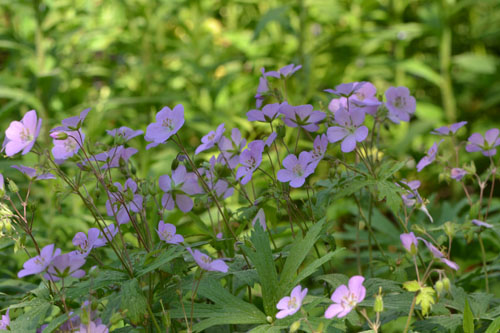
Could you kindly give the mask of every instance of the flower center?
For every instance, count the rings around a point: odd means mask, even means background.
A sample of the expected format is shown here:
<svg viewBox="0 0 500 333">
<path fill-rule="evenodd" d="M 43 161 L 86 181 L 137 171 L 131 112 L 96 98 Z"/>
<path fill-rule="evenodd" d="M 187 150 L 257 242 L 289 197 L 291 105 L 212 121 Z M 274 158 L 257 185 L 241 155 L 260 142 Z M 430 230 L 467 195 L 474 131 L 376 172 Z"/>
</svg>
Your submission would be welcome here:
<svg viewBox="0 0 500 333">
<path fill-rule="evenodd" d="M 343 297 L 343 301 L 349 305 L 351 307 L 355 307 L 357 303 L 357 296 L 352 293 L 347 293 L 349 294 Z"/>
<path fill-rule="evenodd" d="M 292 308 L 294 309 L 298 307 L 297 301 L 295 297 L 291 297 L 287 304 L 289 309 Z"/>
<path fill-rule="evenodd" d="M 302 177 L 304 173 L 304 170 L 303 170 L 301 165 L 300 164 L 296 164 L 292 169 L 293 174 L 297 177 Z"/>
<path fill-rule="evenodd" d="M 406 106 L 406 100 L 401 96 L 397 96 L 399 97 L 396 97 L 394 102 L 394 106 L 398 108 L 402 108 L 402 107 Z"/>
<path fill-rule="evenodd" d="M 65 150 L 69 152 L 74 151 L 77 147 L 76 141 L 73 139 L 70 138 L 64 141 L 64 146 Z"/>
<path fill-rule="evenodd" d="M 174 129 L 174 125 L 172 119 L 168 118 L 162 121 L 162 126 L 167 128 L 172 131 Z"/>
<path fill-rule="evenodd" d="M 209 264 L 213 261 L 207 256 L 202 256 L 201 259 L 204 263 Z"/>
<path fill-rule="evenodd" d="M 27 128 L 23 128 L 23 129 L 20 134 L 21 139 L 26 142 L 29 142 L 33 140 L 34 139 L 30 132 Z"/>
<path fill-rule="evenodd" d="M 167 241 L 170 241 L 172 239 L 173 235 L 167 231 L 166 230 L 162 232 L 162 234 L 163 238 Z"/>
</svg>

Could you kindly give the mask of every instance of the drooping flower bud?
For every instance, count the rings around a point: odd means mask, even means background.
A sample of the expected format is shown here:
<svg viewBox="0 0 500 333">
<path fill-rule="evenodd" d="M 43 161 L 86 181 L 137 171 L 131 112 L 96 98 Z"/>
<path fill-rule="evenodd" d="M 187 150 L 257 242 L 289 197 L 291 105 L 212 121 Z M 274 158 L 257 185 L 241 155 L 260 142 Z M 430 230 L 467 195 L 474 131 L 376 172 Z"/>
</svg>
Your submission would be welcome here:
<svg viewBox="0 0 500 333">
<path fill-rule="evenodd" d="M 435 284 L 435 290 L 437 291 L 438 295 L 441 295 L 442 292 L 444 287 L 444 284 L 442 280 L 438 280 Z"/>
<path fill-rule="evenodd" d="M 296 321 L 291 324 L 289 331 L 290 333 L 294 333 L 296 332 L 300 329 L 301 321 L 299 320 Z"/>
<path fill-rule="evenodd" d="M 446 277 L 442 279 L 443 285 L 445 289 L 445 290 L 449 292 L 450 290 L 450 282 L 449 278 Z"/>
<path fill-rule="evenodd" d="M 50 135 L 53 139 L 58 140 L 66 140 L 68 138 L 68 134 L 66 132 L 60 131 L 55 131 L 51 133 L 50 134 Z"/>
<path fill-rule="evenodd" d="M 18 193 L 19 191 L 19 189 L 15 182 L 13 180 L 9 179 L 8 186 L 9 190 L 14 193 Z"/>
<path fill-rule="evenodd" d="M 377 313 L 383 312 L 384 311 L 384 307 L 382 295 L 382 287 L 379 287 L 379 293 L 376 295 L 374 305 L 374 311 Z"/>
</svg>

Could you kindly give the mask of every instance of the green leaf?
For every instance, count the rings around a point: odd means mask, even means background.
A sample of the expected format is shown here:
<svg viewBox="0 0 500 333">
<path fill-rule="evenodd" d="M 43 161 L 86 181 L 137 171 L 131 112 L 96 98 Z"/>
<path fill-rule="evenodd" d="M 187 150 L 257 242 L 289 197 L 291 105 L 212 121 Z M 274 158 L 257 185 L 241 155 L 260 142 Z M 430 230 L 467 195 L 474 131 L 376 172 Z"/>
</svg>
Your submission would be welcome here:
<svg viewBox="0 0 500 333">
<path fill-rule="evenodd" d="M 401 67 L 406 71 L 411 74 L 421 77 L 434 84 L 437 86 L 441 86 L 441 76 L 429 66 L 419 60 L 414 59 L 410 59 L 401 63 Z"/>
<path fill-rule="evenodd" d="M 262 294 L 264 305 L 264 309 L 267 315 L 274 316 L 276 312 L 276 304 L 278 300 L 277 292 L 278 288 L 278 277 L 270 245 L 270 241 L 267 233 L 263 230 L 261 226 L 257 223 L 253 232 L 250 239 L 255 251 L 242 244 L 242 249 L 255 267 L 259 276 L 262 289 Z"/>
<path fill-rule="evenodd" d="M 60 326 L 65 322 L 68 320 L 68 315 L 67 313 L 63 313 L 51 320 L 47 327 L 43 330 L 43 333 L 50 333 L 57 329 Z M 71 316 L 71 317 L 75 317 L 76 315 L 74 312 Z"/>
<path fill-rule="evenodd" d="M 468 301 L 466 297 L 465 299 L 465 305 L 463 317 L 463 327 L 464 333 L 474 333 L 474 317 L 472 312 Z"/>
<path fill-rule="evenodd" d="M 25 307 L 25 313 L 17 318 L 11 323 L 10 327 L 12 332 L 23 333 L 30 333 L 35 332 L 39 325 L 45 318 L 47 311 L 51 308 L 51 304 L 45 300 L 39 298 L 35 298 L 35 299 L 31 301 L 28 307 Z"/>
<path fill-rule="evenodd" d="M 381 180 L 383 181 L 378 181 L 376 185 L 377 198 L 380 202 L 385 198 L 387 206 L 395 213 L 398 212 L 402 204 L 402 200 L 400 194 L 402 192 L 401 188 L 392 182 L 385 180 Z"/>
<path fill-rule="evenodd" d="M 417 295 L 416 300 L 416 304 L 421 306 L 423 315 L 426 316 L 430 310 L 433 303 L 434 304 L 435 303 L 434 296 L 435 292 L 433 288 L 429 287 L 423 287 Z"/>
<path fill-rule="evenodd" d="M 381 165 L 379 169 L 378 176 L 378 178 L 382 180 L 386 180 L 397 172 L 406 165 L 407 161 L 406 160 L 402 161 L 386 160 Z"/>
<path fill-rule="evenodd" d="M 35 95 L 20 89 L 12 88 L 4 86 L 0 86 L 0 98 L 12 100 L 16 100 L 22 102 L 39 111 L 43 113 L 45 109 L 44 108 L 42 103 Z"/>
<path fill-rule="evenodd" d="M 279 295 L 280 297 L 286 294 L 295 286 L 294 281 L 296 281 L 297 271 L 316 242 L 319 239 L 325 223 L 326 218 L 323 218 L 311 227 L 306 235 L 302 240 L 300 235 L 295 240 L 291 248 L 280 276 L 279 289 Z"/>
<path fill-rule="evenodd" d="M 344 250 L 344 248 L 341 248 L 329 253 L 318 259 L 317 259 L 310 263 L 307 267 L 300 271 L 300 272 L 297 276 L 292 284 L 292 285 L 296 286 L 297 285 L 303 280 L 317 271 L 318 268 L 325 263 L 329 261 L 334 257 Z"/>
<path fill-rule="evenodd" d="M 138 280 L 134 278 L 134 279 L 128 281 L 123 284 L 121 292 L 121 308 L 127 312 L 127 316 L 133 324 L 139 324 L 143 319 L 147 311 L 147 301 L 140 287 Z"/>
<path fill-rule="evenodd" d="M 486 333 L 496 333 L 500 331 L 500 317 L 498 317 L 490 324 L 485 332 Z"/>
<path fill-rule="evenodd" d="M 420 290 L 420 284 L 415 280 L 411 281 L 408 281 L 404 283 L 403 284 L 403 288 L 411 292 L 415 292 L 419 290 Z"/>
<path fill-rule="evenodd" d="M 170 246 L 166 251 L 163 249 L 159 249 L 163 252 L 156 258 L 152 257 L 152 252 L 150 252 L 144 263 L 144 267 L 136 272 L 136 277 L 140 277 L 165 265 L 182 254 L 182 251 L 179 251 L 179 248 L 175 246 Z M 147 259 L 153 258 L 151 261 Z"/>
</svg>

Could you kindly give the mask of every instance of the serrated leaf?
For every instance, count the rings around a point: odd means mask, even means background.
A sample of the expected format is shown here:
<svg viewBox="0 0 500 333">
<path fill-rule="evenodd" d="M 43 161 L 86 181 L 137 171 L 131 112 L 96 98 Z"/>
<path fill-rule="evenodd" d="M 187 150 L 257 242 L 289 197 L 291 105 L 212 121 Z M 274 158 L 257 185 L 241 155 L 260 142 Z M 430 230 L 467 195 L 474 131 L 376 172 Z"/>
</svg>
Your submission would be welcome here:
<svg viewBox="0 0 500 333">
<path fill-rule="evenodd" d="M 312 262 L 298 274 L 293 283 L 293 285 L 297 285 L 303 280 L 312 274 L 315 273 L 320 266 L 329 261 L 345 249 L 341 248 L 329 253 L 320 258 L 315 260 Z"/>
<path fill-rule="evenodd" d="M 178 247 L 172 246 L 166 250 L 162 250 L 163 252 L 157 257 L 150 261 L 146 260 L 144 264 L 144 268 L 137 270 L 136 277 L 140 277 L 165 265 L 182 254 Z"/>
<path fill-rule="evenodd" d="M 421 289 L 420 284 L 415 280 L 412 281 L 408 281 L 404 283 L 403 284 L 403 288 L 411 292 L 415 292 Z"/>
<path fill-rule="evenodd" d="M 463 327 L 464 333 L 474 333 L 474 317 L 472 312 L 468 301 L 466 297 L 465 299 L 465 304 L 463 318 Z"/>
<path fill-rule="evenodd" d="M 435 302 L 434 297 L 435 292 L 433 288 L 429 287 L 423 287 L 417 295 L 416 300 L 416 304 L 421 306 L 423 315 L 426 316 L 431 308 L 432 304 L 436 303 Z"/>
<path fill-rule="evenodd" d="M 133 324 L 139 324 L 143 319 L 147 311 L 147 301 L 140 287 L 138 280 L 135 278 L 126 282 L 122 285 L 121 296 L 121 308 L 126 311 L 127 316 Z"/>
<path fill-rule="evenodd" d="M 12 332 L 25 333 L 34 333 L 39 326 L 40 322 L 44 319 L 47 312 L 50 309 L 51 305 L 50 303 L 44 300 L 38 298 L 33 301 L 29 307 L 29 309 L 25 309 L 25 313 L 17 318 L 10 324 L 10 328 Z"/>
</svg>

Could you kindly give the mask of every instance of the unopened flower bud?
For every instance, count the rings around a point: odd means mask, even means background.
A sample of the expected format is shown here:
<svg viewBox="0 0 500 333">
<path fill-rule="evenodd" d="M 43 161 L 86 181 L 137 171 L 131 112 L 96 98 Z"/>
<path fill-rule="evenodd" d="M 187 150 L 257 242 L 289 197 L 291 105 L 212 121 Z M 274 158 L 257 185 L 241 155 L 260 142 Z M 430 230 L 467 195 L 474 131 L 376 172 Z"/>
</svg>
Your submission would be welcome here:
<svg viewBox="0 0 500 333">
<path fill-rule="evenodd" d="M 376 295 L 374 304 L 374 308 L 373 308 L 376 313 L 379 313 L 384 311 L 384 307 L 382 295 L 382 289 L 380 286 L 379 291 L 380 292 Z"/>
<path fill-rule="evenodd" d="M 271 316 L 267 316 L 266 319 L 266 320 L 268 323 L 272 323 L 273 322 L 273 318 Z"/>
<path fill-rule="evenodd" d="M 442 280 L 438 280 L 435 284 L 435 289 L 437 292 L 439 296 L 442 292 L 444 287 L 444 284 Z"/>
<path fill-rule="evenodd" d="M 442 279 L 443 287 L 444 285 L 445 290 L 449 292 L 450 290 L 450 280 L 446 277 Z"/>
<path fill-rule="evenodd" d="M 137 171 L 137 169 L 134 164 L 130 164 L 130 172 L 134 175 L 136 175 Z"/>
<path fill-rule="evenodd" d="M 449 238 L 453 238 L 455 234 L 455 227 L 453 223 L 449 221 L 444 224 L 444 230 L 446 234 Z"/>
<path fill-rule="evenodd" d="M 60 131 L 57 131 L 50 133 L 50 135 L 53 139 L 58 140 L 66 140 L 68 138 L 68 134 L 65 132 Z"/>
<path fill-rule="evenodd" d="M 296 332 L 300 329 L 301 321 L 299 320 L 296 321 L 291 324 L 289 331 L 290 333 L 294 333 Z"/>
<path fill-rule="evenodd" d="M 179 161 L 177 158 L 173 160 L 171 164 L 171 170 L 176 170 L 179 165 Z"/>
<path fill-rule="evenodd" d="M 14 193 L 18 193 L 19 191 L 19 189 L 16 184 L 13 180 L 9 179 L 8 187 L 10 191 Z"/>
</svg>

